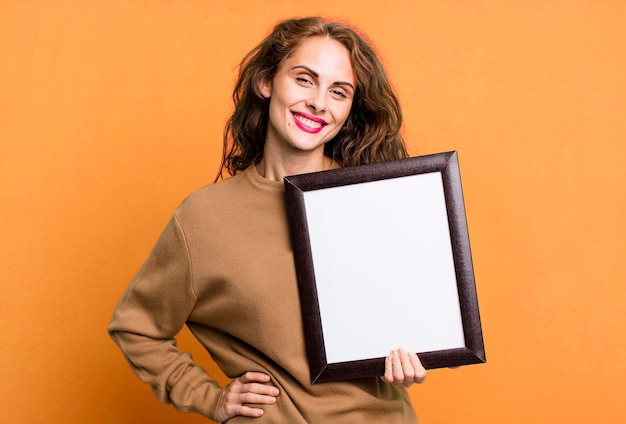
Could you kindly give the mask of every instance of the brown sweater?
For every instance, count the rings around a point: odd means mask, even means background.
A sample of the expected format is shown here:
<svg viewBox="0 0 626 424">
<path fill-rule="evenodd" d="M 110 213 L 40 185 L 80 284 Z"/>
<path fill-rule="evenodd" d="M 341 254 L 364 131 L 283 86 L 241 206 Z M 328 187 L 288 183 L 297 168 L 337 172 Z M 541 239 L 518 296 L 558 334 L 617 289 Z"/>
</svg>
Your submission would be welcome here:
<svg viewBox="0 0 626 424">
<path fill-rule="evenodd" d="M 190 357 L 177 348 L 174 338 L 185 323 L 226 374 L 233 379 L 247 371 L 266 372 L 281 392 L 275 405 L 262 406 L 266 413 L 260 418 L 234 417 L 228 423 L 355 423 L 416 423 L 416 417 L 405 389 L 387 384 L 376 378 L 311 385 L 306 356 L 295 272 L 287 222 L 283 183 L 264 179 L 253 166 L 236 176 L 202 188 L 188 197 L 174 214 L 144 265 L 117 305 L 109 329 L 112 338 L 120 347 L 135 373 L 152 387 L 156 397 L 163 402 L 169 402 L 182 410 L 196 412 L 213 419 L 221 388 Z"/>
</svg>

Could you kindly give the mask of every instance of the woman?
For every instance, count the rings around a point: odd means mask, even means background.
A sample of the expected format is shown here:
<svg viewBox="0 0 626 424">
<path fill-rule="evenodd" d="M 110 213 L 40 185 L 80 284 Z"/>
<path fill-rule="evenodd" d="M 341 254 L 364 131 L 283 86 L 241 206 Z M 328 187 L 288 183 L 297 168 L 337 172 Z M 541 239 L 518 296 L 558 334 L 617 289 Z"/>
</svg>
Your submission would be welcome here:
<svg viewBox="0 0 626 424">
<path fill-rule="evenodd" d="M 397 100 L 373 50 L 355 30 L 314 17 L 284 21 L 242 61 L 234 93 L 235 110 L 225 129 L 223 164 L 217 179 L 226 171 L 231 177 L 202 188 L 188 197 L 176 211 L 144 265 L 119 302 L 108 330 L 137 375 L 152 386 L 156 397 L 185 411 L 195 411 L 217 421 L 284 423 L 413 423 L 417 421 L 404 386 L 422 382 L 427 374 L 415 354 L 400 349 L 387 356 L 384 377 L 310 385 L 292 253 L 285 208 L 283 176 L 407 157 L 400 131 L 401 115 Z M 185 323 L 233 382 L 222 388 L 175 345 L 175 337 Z"/>
</svg>

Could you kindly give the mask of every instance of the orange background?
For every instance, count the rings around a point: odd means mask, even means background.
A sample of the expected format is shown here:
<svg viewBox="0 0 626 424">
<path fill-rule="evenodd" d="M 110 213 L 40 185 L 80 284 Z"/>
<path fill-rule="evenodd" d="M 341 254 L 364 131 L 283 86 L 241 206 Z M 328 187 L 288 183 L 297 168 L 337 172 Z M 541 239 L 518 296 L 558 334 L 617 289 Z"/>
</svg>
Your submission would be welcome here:
<svg viewBox="0 0 626 424">
<path fill-rule="evenodd" d="M 198 423 L 207 421 L 155 401 L 148 386 L 137 381 L 105 330 L 117 299 L 142 263 L 174 208 L 193 190 L 213 180 L 218 164 L 223 123 L 230 111 L 230 91 L 238 61 L 278 19 L 296 15 L 323 14 L 347 19 L 367 32 L 375 42 L 396 85 L 406 115 L 406 133 L 413 155 L 458 149 L 460 159 L 488 363 L 451 370 L 432 370 L 425 384 L 409 390 L 422 423 L 550 423 L 623 422 L 625 417 L 626 347 L 626 166 L 626 2 L 620 0 L 394 1 L 377 2 L 324 0 L 313 2 L 116 0 L 108 1 L 0 1 L 0 335 L 0 407 L 4 423 Z M 203 366 L 214 369 L 207 354 L 184 331 L 179 341 Z"/>
</svg>

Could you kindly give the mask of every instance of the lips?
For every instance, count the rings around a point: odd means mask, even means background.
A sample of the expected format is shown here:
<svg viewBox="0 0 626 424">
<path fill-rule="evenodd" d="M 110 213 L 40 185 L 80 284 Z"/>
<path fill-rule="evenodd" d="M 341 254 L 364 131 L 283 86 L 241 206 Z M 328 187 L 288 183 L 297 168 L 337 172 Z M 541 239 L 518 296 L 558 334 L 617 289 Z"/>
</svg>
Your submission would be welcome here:
<svg viewBox="0 0 626 424">
<path fill-rule="evenodd" d="M 303 131 L 308 133 L 315 134 L 320 132 L 327 123 L 327 122 L 321 119 L 308 115 L 296 112 L 292 112 L 296 126 Z"/>
</svg>

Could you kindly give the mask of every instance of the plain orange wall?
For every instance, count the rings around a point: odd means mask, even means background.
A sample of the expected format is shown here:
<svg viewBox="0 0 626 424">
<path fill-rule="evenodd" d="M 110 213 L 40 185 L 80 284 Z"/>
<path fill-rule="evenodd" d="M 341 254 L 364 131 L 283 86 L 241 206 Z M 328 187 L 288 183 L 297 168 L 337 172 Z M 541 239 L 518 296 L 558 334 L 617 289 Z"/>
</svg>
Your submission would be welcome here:
<svg viewBox="0 0 626 424">
<path fill-rule="evenodd" d="M 626 2 L 621 0 L 387 1 L 381 2 L 322 0 L 316 2 L 161 0 L 127 1 L 0 0 L 0 335 L 0 405 L 3 423 L 198 423 L 207 421 L 155 401 L 149 388 L 136 379 L 105 331 L 116 301 L 142 263 L 174 208 L 191 191 L 213 180 L 219 158 L 222 126 L 230 110 L 230 91 L 237 62 L 279 18 L 320 13 L 346 19 L 364 29 L 377 44 L 400 95 L 406 117 L 406 132 L 413 155 L 458 149 L 460 159 L 488 363 L 451 370 L 432 370 L 425 384 L 409 390 L 422 423 L 618 423 L 626 418 L 626 288 Z M 184 331 L 179 343 L 209 369 L 214 369 L 207 354 Z"/>
</svg>

